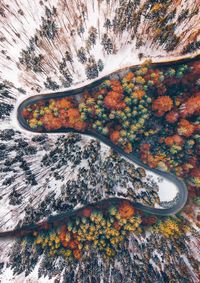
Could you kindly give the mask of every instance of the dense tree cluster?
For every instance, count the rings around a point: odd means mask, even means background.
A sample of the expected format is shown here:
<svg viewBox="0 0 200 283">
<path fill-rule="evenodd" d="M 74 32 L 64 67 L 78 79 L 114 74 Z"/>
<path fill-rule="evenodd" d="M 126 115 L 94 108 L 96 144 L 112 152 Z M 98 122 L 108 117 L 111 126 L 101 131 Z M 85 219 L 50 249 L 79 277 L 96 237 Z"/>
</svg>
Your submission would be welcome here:
<svg viewBox="0 0 200 283">
<path fill-rule="evenodd" d="M 46 7 L 45 14 L 46 17 L 42 17 L 42 21 L 40 33 L 41 36 L 44 36 L 51 40 L 53 40 L 57 33 L 57 29 L 54 17 L 56 16 L 56 9 L 54 6 L 52 10 Z"/>
<path fill-rule="evenodd" d="M 2 32 L 0 39 L 2 48 L 1 53 L 2 74 L 5 78 L 4 69 L 13 71 L 16 66 L 20 71 L 20 82 L 26 84 L 28 95 L 30 89 L 35 90 L 45 87 L 54 91 L 60 87 L 70 87 L 76 80 L 76 75 L 81 74 L 78 80 L 94 79 L 99 76 L 109 55 L 116 53 L 129 44 L 141 60 L 146 54 L 156 51 L 159 57 L 165 52 L 171 56 L 179 56 L 179 49 L 184 56 L 199 51 L 198 29 L 199 9 L 198 1 L 193 1 L 193 5 L 186 1 L 158 0 L 146 0 L 92 1 L 93 6 L 87 1 L 60 1 L 58 7 L 53 7 L 51 1 L 30 1 L 30 9 L 19 1 L 15 1 L 10 5 L 8 0 L 3 0 L 0 9 Z M 70 211 L 78 205 L 86 205 L 103 197 L 117 196 L 151 205 L 159 204 L 158 189 L 154 183 L 143 185 L 141 172 L 114 154 L 102 157 L 103 149 L 94 141 L 81 146 L 79 134 L 68 137 L 52 138 L 43 135 L 27 138 L 21 133 L 12 129 L 7 123 L 14 106 L 17 91 L 24 95 L 26 93 L 22 87 L 13 86 L 13 92 L 7 83 L 0 82 L 0 121 L 5 129 L 0 131 L 0 186 L 2 191 L 0 200 L 7 210 L 7 216 L 1 217 L 0 224 L 2 229 L 16 222 L 16 218 L 9 219 L 15 208 L 19 219 L 19 225 L 39 221 L 53 213 L 59 213 Z M 114 259 L 107 261 L 93 250 L 89 250 L 81 262 L 43 253 L 40 247 L 32 249 L 32 242 L 21 240 L 15 242 L 7 264 L 0 260 L 0 276 L 10 265 L 15 275 L 23 273 L 28 277 L 38 263 L 38 276 L 42 280 L 54 278 L 56 283 L 75 282 L 114 282 L 118 283 L 147 282 L 163 283 L 172 282 L 190 283 L 199 282 L 198 269 L 199 261 L 195 258 L 194 245 L 198 246 L 198 236 L 194 230 L 187 231 L 178 225 L 176 219 L 164 219 L 155 228 L 154 233 L 142 234 L 134 234 L 125 240 Z M 192 225 L 200 219 L 195 210 L 200 204 L 199 190 L 200 182 L 199 160 L 195 157 L 199 155 L 199 96 L 189 95 L 199 87 L 199 81 L 194 83 L 194 79 L 190 77 L 192 89 L 182 87 L 189 82 L 185 79 L 179 90 L 172 84 L 166 94 L 166 90 L 159 86 L 159 93 L 151 103 L 156 119 L 148 120 L 149 124 L 144 133 L 143 144 L 138 150 L 143 160 L 153 167 L 160 166 L 164 170 L 167 166 L 175 168 L 176 174 L 183 177 L 190 174 L 187 180 L 189 192 L 189 204 L 182 215 L 190 220 Z M 146 112 L 147 98 L 135 88 L 133 98 L 141 101 L 126 106 L 123 111 L 111 108 L 123 106 L 123 96 L 119 95 L 118 99 L 111 93 L 105 101 L 106 109 L 112 109 L 111 118 L 123 120 L 123 129 L 116 129 L 110 134 L 113 142 L 125 143 L 129 139 L 135 140 L 135 131 L 142 131 L 142 117 Z M 140 79 L 132 84 L 144 88 L 153 88 L 163 80 L 162 74 L 155 73 L 150 77 L 148 86 Z M 103 96 L 99 96 L 97 109 L 98 119 L 103 121 L 107 118 L 101 108 Z M 130 107 L 134 106 L 133 113 L 135 120 L 130 134 L 128 120 Z M 32 20 L 36 21 L 36 32 L 30 38 L 27 31 Z M 184 72 L 184 68 L 176 74 L 172 68 L 169 76 L 174 80 L 180 79 Z M 87 109 L 93 108 L 94 101 L 89 99 L 81 117 L 90 114 Z M 90 20 L 93 7 L 94 14 L 102 16 L 91 26 Z M 95 126 L 107 136 L 109 130 L 97 122 Z M 154 225 L 157 220 L 153 217 L 147 217 L 146 226 Z M 123 86 L 128 95 L 130 90 L 134 88 L 130 81 Z M 77 111 L 72 110 L 73 124 L 77 123 Z M 160 149 L 165 151 L 170 159 L 164 164 L 164 157 Z M 21 44 L 23 45 L 19 58 L 16 58 L 16 51 Z M 41 8 L 41 13 L 31 16 L 37 6 Z M 162 132 L 159 140 L 155 130 Z M 120 94 L 120 87 L 115 85 L 115 89 Z M 52 110 L 56 117 L 57 111 L 55 106 Z M 77 178 L 72 178 L 73 172 L 77 172 Z M 113 84 L 105 86 L 111 91 Z M 162 121 L 162 130 L 157 120 Z M 121 191 L 122 186 L 126 192 Z"/>
<path fill-rule="evenodd" d="M 0 83 L 0 119 L 2 119 L 9 116 L 14 107 L 13 106 L 10 102 L 10 100 L 13 101 L 15 100 L 10 92 L 10 87 L 4 83 Z"/>
<path fill-rule="evenodd" d="M 185 46 L 182 52 L 184 54 L 195 52 L 199 51 L 200 49 L 200 41 L 195 42 L 189 43 L 186 47 Z"/>
<path fill-rule="evenodd" d="M 126 278 L 126 282 L 130 283 L 135 282 L 146 282 L 150 281 L 164 283 L 177 280 L 185 283 L 194 282 L 191 278 L 190 273 L 191 267 L 194 271 L 198 271 L 198 261 L 190 248 L 191 241 L 188 238 L 188 236 L 184 236 L 179 239 L 169 239 L 157 234 L 145 235 L 138 236 L 133 233 L 121 246 L 114 259 L 106 260 L 98 253 L 94 250 L 89 251 L 83 256 L 83 260 L 79 262 L 76 260 L 70 260 L 66 255 L 67 259 L 57 255 L 53 256 L 46 254 L 41 255 L 41 248 L 32 247 L 33 239 L 29 241 L 20 241 L 16 242 L 10 256 L 8 266 L 10 266 L 15 274 L 19 274 L 25 271 L 26 277 L 34 269 L 37 263 L 39 263 L 38 277 L 44 276 L 49 279 L 54 278 L 55 282 L 78 282 L 82 283 L 89 282 L 106 282 L 109 280 L 118 283 L 123 282 L 123 278 Z M 194 230 L 189 233 L 193 238 L 197 237 Z M 187 259 L 191 260 L 189 266 Z M 176 268 L 174 268 L 174 262 L 176 262 Z"/>
<path fill-rule="evenodd" d="M 161 49 L 171 53 L 176 53 L 177 48 L 182 48 L 182 54 L 188 54 L 199 50 L 198 31 L 190 31 L 196 27 L 189 25 L 193 18 L 197 18 L 199 10 L 198 5 L 194 2 L 194 7 L 190 8 L 186 5 L 183 9 L 178 9 L 180 3 L 175 3 L 171 0 L 164 1 L 158 1 L 146 0 L 144 3 L 139 0 L 132 1 L 124 0 L 119 2 L 110 14 L 105 13 L 104 18 L 96 25 L 87 24 L 88 16 L 88 9 L 86 4 L 78 5 L 72 14 L 67 16 L 65 20 L 61 20 L 59 8 L 43 6 L 45 14 L 41 19 L 42 23 L 36 31 L 35 35 L 30 38 L 28 46 L 21 51 L 19 62 L 27 71 L 31 71 L 35 73 L 44 73 L 50 77 L 52 77 L 56 69 L 59 69 L 60 74 L 56 74 L 59 80 L 58 85 L 69 88 L 75 79 L 74 77 L 79 64 L 75 64 L 76 59 L 85 66 L 85 78 L 96 78 L 102 70 L 102 67 L 98 68 L 94 65 L 98 64 L 98 54 L 94 53 L 98 44 L 100 44 L 105 56 L 117 53 L 122 45 L 133 44 L 133 48 L 141 54 L 140 50 L 144 47 L 156 49 Z M 69 48 L 69 43 L 68 36 L 64 40 L 63 33 L 65 29 L 68 35 L 73 42 L 79 44 L 74 48 L 73 44 Z M 63 54 L 64 42 L 69 50 L 60 61 L 60 54 Z M 100 1 L 99 6 L 100 10 L 102 5 L 110 6 L 109 1 Z M 92 65 L 88 63 L 90 56 L 94 56 L 96 63 Z M 55 49 L 51 55 L 53 60 L 50 62 L 48 59 L 50 49 Z M 76 18 L 76 25 L 71 23 L 75 22 L 72 17 Z M 11 57 L 5 54 L 6 58 L 11 60 Z M 64 66 L 63 61 L 70 63 Z M 184 26 L 182 31 L 178 26 Z M 51 68 L 53 74 L 48 74 Z M 187 28 L 187 22 L 190 27 Z M 37 90 L 43 86 L 41 86 Z"/>
<path fill-rule="evenodd" d="M 44 86 L 48 89 L 55 90 L 59 88 L 59 85 L 53 80 L 51 79 L 53 78 L 47 77 L 46 81 L 44 82 Z"/>
<path fill-rule="evenodd" d="M 38 72 L 42 72 L 42 62 L 43 58 L 44 58 L 42 54 L 36 55 L 34 51 L 30 51 L 22 50 L 21 55 L 20 59 L 19 57 L 19 62 L 23 65 L 24 65 L 27 70 L 32 70 L 32 71 L 37 73 Z"/>
</svg>

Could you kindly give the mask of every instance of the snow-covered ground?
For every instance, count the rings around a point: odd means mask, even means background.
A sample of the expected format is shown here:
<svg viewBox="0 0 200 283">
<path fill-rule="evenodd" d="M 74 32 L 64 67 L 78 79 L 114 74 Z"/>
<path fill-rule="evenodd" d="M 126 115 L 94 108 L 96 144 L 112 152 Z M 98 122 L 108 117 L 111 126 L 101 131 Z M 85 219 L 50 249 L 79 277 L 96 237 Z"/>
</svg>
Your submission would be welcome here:
<svg viewBox="0 0 200 283">
<path fill-rule="evenodd" d="M 161 44 L 155 40 L 154 34 L 158 27 L 153 25 L 152 20 L 147 17 L 151 7 L 144 13 L 140 10 L 145 7 L 147 0 L 135 1 L 115 1 L 81 0 L 77 1 L 51 0 L 46 1 L 14 0 L 1 0 L 0 5 L 0 74 L 1 82 L 6 81 L 10 85 L 9 96 L 0 88 L 0 104 L 13 105 L 14 109 L 10 115 L 0 119 L 0 157 L 0 169 L 5 169 L 0 172 L 1 191 L 0 198 L 0 231 L 14 228 L 18 222 L 31 215 L 36 220 L 58 212 L 56 201 L 61 199 L 66 193 L 64 186 L 76 178 L 80 167 L 87 168 L 87 174 L 91 174 L 92 163 L 89 164 L 82 160 L 80 164 L 75 166 L 73 156 L 69 162 L 61 167 L 61 179 L 55 179 L 54 173 L 59 173 L 57 169 L 50 171 L 56 165 L 48 155 L 57 148 L 63 148 L 68 135 L 61 139 L 58 135 L 47 136 L 42 140 L 33 141 L 32 138 L 37 136 L 22 130 L 17 123 L 16 114 L 17 107 L 22 100 L 37 93 L 48 92 L 53 90 L 46 89 L 44 84 L 49 76 L 59 87 L 59 92 L 67 88 L 63 84 L 64 77 L 59 66 L 68 50 L 74 62 L 67 62 L 67 69 L 73 80 L 69 89 L 86 85 L 97 78 L 87 78 L 86 67 L 92 57 L 97 63 L 100 58 L 105 66 L 98 74 L 99 78 L 121 68 L 140 63 L 147 59 L 157 62 L 197 55 L 198 50 L 182 54 L 189 43 L 199 42 L 199 33 L 200 23 L 199 0 L 185 0 L 171 1 L 163 15 L 169 17 L 167 24 L 172 24 L 174 32 L 180 40 L 176 47 L 170 51 L 165 50 L 166 44 Z M 102 272 L 101 283 L 108 282 L 122 282 L 119 278 L 124 278 L 124 274 L 132 274 L 137 279 L 145 283 L 145 276 L 150 276 L 149 282 L 166 282 L 164 272 L 175 282 L 197 283 L 199 256 L 198 251 L 199 241 L 196 227 L 193 223 L 193 218 L 187 218 L 193 230 L 189 235 L 190 241 L 186 238 L 182 240 L 185 250 L 177 243 L 161 240 L 150 233 L 149 238 L 131 239 L 134 252 L 130 252 L 130 257 L 124 252 L 123 257 L 116 260 L 115 264 L 111 264 L 107 269 L 99 265 Z M 14 274 L 10 267 L 4 266 L 0 275 L 0 282 L 5 283 L 55 282 L 53 278 L 44 277 L 38 278 L 38 272 L 40 261 L 26 278 L 24 272 L 18 275 Z M 122 20 L 115 31 L 113 24 L 109 29 L 105 25 L 106 19 L 114 21 L 119 9 L 127 9 L 125 13 L 121 13 L 121 20 L 129 19 L 130 3 L 141 2 L 134 8 L 135 16 L 141 14 L 137 28 L 121 29 Z M 174 199 L 177 193 L 176 187 L 168 181 L 162 180 L 159 184 L 158 196 L 162 202 L 168 202 Z M 22 50 L 31 54 L 36 59 L 39 54 L 43 56 L 41 72 L 36 72 L 20 62 L 19 57 L 22 57 Z M 0 240 L 0 264 L 9 262 L 9 255 L 16 244 L 14 240 Z M 44 36 L 45 23 L 49 20 L 56 23 L 57 34 L 53 39 Z M 83 136 L 80 141 L 75 141 L 71 152 L 82 150 L 92 142 L 90 138 Z M 108 148 L 102 143 L 98 152 L 99 156 L 99 167 L 109 154 Z M 88 46 L 88 39 L 91 27 L 97 28 L 96 44 Z M 110 55 L 103 46 L 102 41 L 106 33 L 113 47 Z M 10 204 L 10 194 L 15 190 L 20 196 L 13 199 L 21 198 L 21 202 L 17 204 Z M 82 46 L 86 53 L 86 63 L 82 64 L 77 56 L 78 51 Z M 39 183 L 34 186 L 26 182 L 29 175 Z M 49 204 L 47 208 L 47 215 L 43 212 L 44 202 L 50 197 Z M 184 11 L 187 17 L 178 23 L 179 17 Z M 14 134 L 1 134 L 8 129 L 14 130 Z M 99 178 L 104 177 L 105 172 L 99 170 Z M 118 191 L 123 185 L 119 183 L 114 187 Z M 153 179 L 157 180 L 158 177 L 149 172 Z M 128 281 L 130 277 L 126 275 L 128 283 L 132 283 L 134 279 Z M 72 265 L 78 272 L 81 268 Z M 9 177 L 14 178 L 9 185 Z M 84 28 L 83 32 L 79 33 L 80 28 Z M 124 264 L 119 264 L 124 257 Z M 150 263 L 154 267 L 154 273 L 151 268 Z M 125 269 L 131 266 L 132 271 Z M 22 90 L 26 90 L 26 94 L 22 94 Z M 2 184 L 7 179 L 8 184 Z M 35 215 L 38 210 L 41 215 Z M 53 14 L 53 7 L 57 9 Z M 47 154 L 47 161 L 43 161 Z M 113 274 L 120 274 L 116 278 Z M 69 151 L 66 156 L 71 156 Z M 183 277 L 178 277 L 179 272 Z M 166 5 L 170 1 L 164 1 Z M 32 39 L 33 47 L 30 41 Z"/>
</svg>

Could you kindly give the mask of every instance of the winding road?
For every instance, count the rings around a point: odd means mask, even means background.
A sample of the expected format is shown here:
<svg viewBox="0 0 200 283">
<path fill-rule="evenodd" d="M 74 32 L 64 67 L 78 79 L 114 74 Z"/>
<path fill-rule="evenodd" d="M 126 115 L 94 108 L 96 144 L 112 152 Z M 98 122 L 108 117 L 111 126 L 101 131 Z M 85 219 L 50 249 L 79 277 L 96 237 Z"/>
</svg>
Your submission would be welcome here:
<svg viewBox="0 0 200 283">
<path fill-rule="evenodd" d="M 124 150 L 118 146 L 114 144 L 106 137 L 96 132 L 89 130 L 82 132 L 77 131 L 73 129 L 63 129 L 52 132 L 45 131 L 46 134 L 54 133 L 58 134 L 71 133 L 71 132 L 89 136 L 99 140 L 111 148 L 118 153 L 138 166 L 142 167 L 146 169 L 150 172 L 154 173 L 164 178 L 173 183 L 176 187 L 178 191 L 178 197 L 175 203 L 172 207 L 168 208 L 157 208 L 149 207 L 137 202 L 131 202 L 135 208 L 150 214 L 162 216 L 166 216 L 173 215 L 179 212 L 185 205 L 187 201 L 188 193 L 187 187 L 185 183 L 181 179 L 170 173 L 164 172 L 160 170 L 150 168 L 146 165 L 141 162 L 133 153 L 129 154 L 124 152 Z M 41 133 L 34 130 L 30 128 L 25 120 L 21 114 L 24 108 L 31 104 L 36 103 L 40 100 L 48 100 L 52 98 L 60 98 L 83 94 L 82 93 L 86 90 L 96 87 L 98 85 L 104 80 L 110 78 L 106 75 L 104 78 L 98 79 L 89 85 L 86 85 L 82 87 L 67 91 L 36 95 L 30 97 L 26 99 L 18 106 L 17 113 L 18 122 L 23 129 L 37 133 Z M 77 213 L 80 209 L 71 211 L 60 215 L 51 216 L 43 223 L 37 224 L 32 224 L 25 226 L 19 228 L 11 231 L 0 232 L 0 237 L 13 236 L 29 233 L 39 227 L 43 227 L 44 224 L 59 223 L 63 218 L 67 218 Z M 117 202 L 123 199 L 120 198 L 112 198 L 101 201 L 100 203 L 109 202 Z M 89 204 L 92 206 L 95 204 Z"/>
</svg>

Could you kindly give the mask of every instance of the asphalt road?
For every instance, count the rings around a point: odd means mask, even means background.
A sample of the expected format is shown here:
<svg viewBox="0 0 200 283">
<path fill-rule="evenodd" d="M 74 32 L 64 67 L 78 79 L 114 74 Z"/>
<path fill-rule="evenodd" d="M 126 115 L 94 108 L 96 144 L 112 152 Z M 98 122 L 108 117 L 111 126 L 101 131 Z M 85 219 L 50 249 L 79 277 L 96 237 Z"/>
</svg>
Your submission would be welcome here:
<svg viewBox="0 0 200 283">
<path fill-rule="evenodd" d="M 187 187 L 186 185 L 181 179 L 170 173 L 165 172 L 157 169 L 153 169 L 148 166 L 140 161 L 133 153 L 129 154 L 125 153 L 121 148 L 115 145 L 107 138 L 99 134 L 91 132 L 91 134 L 89 131 L 88 135 L 98 139 L 99 140 L 112 148 L 112 149 L 131 161 L 135 163 L 137 165 L 144 168 L 149 171 L 153 172 L 166 179 L 174 183 L 178 189 L 179 195 L 176 202 L 173 207 L 167 208 L 154 208 L 143 205 L 139 203 L 134 203 L 134 206 L 139 209 L 146 212 L 153 214 L 165 216 L 172 215 L 178 213 L 185 205 L 187 201 L 188 193 Z M 170 187 L 169 189 L 169 194 L 170 192 Z"/>
<path fill-rule="evenodd" d="M 174 175 L 170 173 L 168 173 L 155 169 L 150 168 L 146 165 L 141 162 L 134 154 L 128 154 L 124 152 L 121 148 L 115 145 L 107 138 L 99 134 L 92 132 L 87 132 L 85 134 L 99 140 L 109 146 L 114 150 L 135 164 L 146 169 L 151 172 L 155 173 L 172 182 L 176 185 L 179 193 L 175 203 L 172 207 L 168 208 L 159 208 L 149 207 L 137 202 L 132 202 L 133 206 L 137 209 L 149 214 L 161 216 L 166 216 L 173 215 L 179 212 L 184 206 L 187 200 L 188 195 L 188 191 L 185 183 Z M 60 225 L 65 218 L 65 221 L 79 212 L 82 208 L 65 213 L 53 216 L 49 216 L 46 221 L 39 224 L 32 224 L 21 227 L 10 231 L 0 232 L 0 238 L 10 237 L 23 236 L 32 232 L 38 229 L 43 229 L 44 226 L 43 223 L 47 224 Z M 99 205 L 110 202 L 110 203 L 118 203 L 125 198 L 110 198 L 109 199 L 98 202 L 98 206 Z M 77 131 L 71 130 L 66 131 L 69 132 L 75 132 Z M 90 204 L 91 207 L 95 206 L 95 204 Z M 169 190 L 170 193 L 170 187 Z"/>
<path fill-rule="evenodd" d="M 174 183 L 178 189 L 179 195 L 176 202 L 173 207 L 160 209 L 161 208 L 151 208 L 138 203 L 133 204 L 137 207 L 146 212 L 158 215 L 162 215 L 165 216 L 175 214 L 181 210 L 184 206 L 187 200 L 188 195 L 188 191 L 185 183 L 180 179 L 171 173 L 167 173 L 157 169 L 153 169 L 142 163 L 133 153 L 129 154 L 125 153 L 122 148 L 114 144 L 106 137 L 98 133 L 91 130 L 86 131 L 82 132 L 79 132 L 73 129 L 62 129 L 54 132 L 50 132 L 46 131 L 46 133 L 63 133 L 61 134 L 72 132 L 90 136 L 101 141 L 126 158 L 138 165 L 165 178 L 170 181 Z M 21 103 L 18 108 L 17 116 L 19 123 L 22 128 L 32 132 L 37 132 L 29 127 L 27 123 L 21 114 L 23 109 L 30 104 L 35 103 L 40 100 L 48 100 L 52 98 L 60 98 L 82 94 L 86 89 L 95 87 L 104 80 L 107 78 L 103 78 L 98 80 L 90 85 L 80 88 L 68 91 L 62 92 L 55 92 L 51 94 L 37 95 L 28 98 Z"/>
<path fill-rule="evenodd" d="M 166 216 L 173 215 L 177 213 L 185 206 L 187 199 L 188 195 L 188 191 L 185 183 L 180 179 L 174 175 L 157 169 L 153 169 L 142 163 L 133 153 L 129 154 L 125 153 L 122 148 L 114 144 L 106 137 L 98 133 L 89 130 L 84 132 L 84 133 L 76 131 L 73 129 L 63 129 L 53 132 L 57 134 L 61 134 L 73 132 L 85 135 L 87 135 L 99 140 L 110 147 L 117 152 L 135 164 L 146 169 L 150 172 L 155 173 L 164 178 L 174 183 L 178 190 L 178 197 L 176 201 L 172 207 L 168 208 L 157 208 L 149 207 L 139 203 L 133 202 L 134 207 L 140 210 L 150 214 L 162 216 Z M 42 99 L 43 100 L 47 100 L 51 98 L 59 98 L 66 97 L 83 93 L 83 91 L 89 88 L 93 88 L 109 77 L 104 77 L 86 86 L 68 91 L 60 92 L 56 92 L 49 94 L 42 94 L 33 96 L 28 98 L 22 102 L 19 106 L 17 110 L 17 116 L 19 123 L 22 128 L 27 130 L 31 132 L 37 132 L 30 128 L 21 114 L 23 108 Z M 7 237 L 25 234 L 35 230 L 39 227 L 42 227 L 42 224 L 31 224 L 10 231 L 0 232 L 0 237 Z M 64 218 L 70 217 L 79 211 L 74 210 L 74 211 L 54 216 L 50 216 L 45 222 L 50 224 L 52 223 L 56 224 Z M 110 199 L 101 201 L 101 203 L 113 201 L 118 203 L 121 199 L 119 198 L 114 198 Z M 38 132 L 39 135 L 42 132 Z M 50 134 L 50 133 L 47 132 L 45 133 Z M 170 194 L 170 187 L 169 192 Z"/>
</svg>

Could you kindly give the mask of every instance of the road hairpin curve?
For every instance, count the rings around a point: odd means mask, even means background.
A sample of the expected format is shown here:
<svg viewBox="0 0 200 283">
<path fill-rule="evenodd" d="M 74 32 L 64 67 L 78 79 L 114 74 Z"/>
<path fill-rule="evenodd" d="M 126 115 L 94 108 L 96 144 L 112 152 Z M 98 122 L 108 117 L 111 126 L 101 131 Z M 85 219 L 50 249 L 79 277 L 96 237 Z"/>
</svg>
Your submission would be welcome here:
<svg viewBox="0 0 200 283">
<path fill-rule="evenodd" d="M 188 119 L 193 115 L 198 115 L 200 111 L 199 92 L 199 56 L 192 59 L 186 59 L 173 62 L 153 63 L 146 61 L 142 65 L 121 69 L 85 86 L 66 91 L 35 95 L 24 100 L 17 109 L 17 116 L 20 126 L 25 130 L 36 133 L 61 133 L 76 133 L 92 137 L 102 142 L 131 162 L 163 178 L 174 185 L 178 191 L 178 196 L 171 207 L 163 208 L 150 207 L 137 202 L 130 203 L 135 209 L 151 215 L 168 216 L 178 213 L 186 204 L 188 195 L 187 187 L 180 173 L 172 170 L 178 161 L 173 155 L 176 151 L 182 156 L 181 147 L 184 143 L 184 139 L 199 131 L 198 125 L 194 124 L 192 119 Z M 27 234 L 37 228 L 43 228 L 52 224 L 59 223 L 81 212 L 84 208 L 59 215 L 51 216 L 43 223 L 24 226 L 15 230 L 0 233 L 0 237 Z M 118 205 L 121 202 L 130 202 L 127 198 L 109 198 L 89 205 L 90 207 L 114 203 Z M 192 89 L 192 95 L 183 99 L 179 93 Z M 154 156 L 149 148 L 156 147 L 158 154 L 154 151 Z M 164 154 L 165 149 L 170 157 Z M 174 128 L 175 122 L 178 128 Z"/>
</svg>

